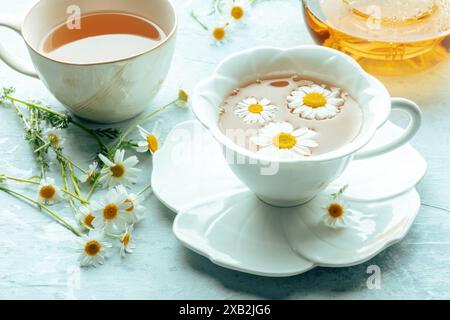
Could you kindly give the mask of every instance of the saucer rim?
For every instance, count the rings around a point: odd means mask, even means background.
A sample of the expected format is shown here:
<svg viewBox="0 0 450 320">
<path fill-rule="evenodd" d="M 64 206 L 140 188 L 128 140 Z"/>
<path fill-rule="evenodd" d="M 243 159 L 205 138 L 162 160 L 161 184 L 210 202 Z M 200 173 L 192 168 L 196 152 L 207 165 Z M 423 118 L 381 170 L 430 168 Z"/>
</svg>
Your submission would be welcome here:
<svg viewBox="0 0 450 320">
<path fill-rule="evenodd" d="M 188 211 L 206 201 L 199 201 L 192 205 L 182 210 L 175 218 L 172 227 L 172 231 L 177 239 L 184 247 L 208 259 L 214 264 L 224 268 L 249 274 L 258 276 L 278 278 L 287 277 L 291 277 L 303 274 L 317 267 L 332 268 L 343 268 L 350 267 L 362 264 L 370 260 L 385 250 L 403 240 L 409 232 L 420 211 L 421 203 L 421 199 L 419 194 L 415 188 L 412 188 L 402 194 L 402 195 L 413 194 L 415 197 L 416 203 L 414 211 L 403 228 L 381 247 L 369 255 L 352 263 L 346 264 L 338 264 L 320 263 L 316 261 L 312 261 L 302 255 L 298 252 L 294 251 L 296 255 L 298 255 L 303 259 L 311 263 L 311 267 L 300 271 L 280 273 L 266 272 L 257 271 L 234 265 L 227 264 L 219 259 L 215 259 L 211 252 L 217 251 L 214 249 L 209 250 L 209 252 L 202 249 L 189 242 L 183 237 L 183 233 L 179 231 L 178 225 L 184 211 Z"/>
</svg>

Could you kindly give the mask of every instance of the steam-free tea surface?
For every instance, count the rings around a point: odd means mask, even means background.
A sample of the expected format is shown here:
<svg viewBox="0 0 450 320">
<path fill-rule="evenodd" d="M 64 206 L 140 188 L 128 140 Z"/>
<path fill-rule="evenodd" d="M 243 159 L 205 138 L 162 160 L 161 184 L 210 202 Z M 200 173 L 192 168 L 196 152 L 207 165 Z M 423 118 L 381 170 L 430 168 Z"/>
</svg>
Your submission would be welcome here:
<svg viewBox="0 0 450 320">
<path fill-rule="evenodd" d="M 166 37 L 164 31 L 155 23 L 147 19 L 130 14 L 115 12 L 108 12 L 106 13 L 96 13 L 84 15 L 80 18 L 80 29 L 74 28 L 69 25 L 64 23 L 49 32 L 49 33 L 43 40 L 41 46 L 41 51 L 50 58 L 63 62 L 83 64 L 105 62 L 122 59 L 142 53 L 151 49 L 163 41 Z"/>
<path fill-rule="evenodd" d="M 344 102 L 339 108 L 339 112 L 331 118 L 323 119 L 307 119 L 295 113 L 288 106 L 288 97 L 306 82 L 310 82 L 311 79 L 306 79 L 297 76 L 280 78 L 259 80 L 242 87 L 230 94 L 223 103 L 219 121 L 222 132 L 237 144 L 256 152 L 260 148 L 252 143 L 252 137 L 258 135 L 258 131 L 272 122 L 277 123 L 286 122 L 292 125 L 294 129 L 305 128 L 312 130 L 316 133 L 314 140 L 318 143 L 317 147 L 311 148 L 312 157 L 330 152 L 338 149 L 353 141 L 358 135 L 362 126 L 363 117 L 361 108 L 357 102 L 341 88 L 339 96 Z M 249 98 L 253 97 L 258 101 L 265 99 L 269 100 L 271 105 L 277 108 L 271 112 L 273 118 L 263 122 L 249 123 L 235 114 L 240 103 Z M 327 90 L 331 90 L 334 86 L 326 85 Z M 313 81 L 316 83 L 325 86 L 321 81 Z"/>
</svg>

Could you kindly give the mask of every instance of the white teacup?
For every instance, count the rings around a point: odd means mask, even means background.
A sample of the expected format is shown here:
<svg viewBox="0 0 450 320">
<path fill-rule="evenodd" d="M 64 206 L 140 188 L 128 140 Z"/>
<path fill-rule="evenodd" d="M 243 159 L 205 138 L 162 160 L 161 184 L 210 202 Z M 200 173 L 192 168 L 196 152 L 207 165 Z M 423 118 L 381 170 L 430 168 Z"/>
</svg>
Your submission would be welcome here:
<svg viewBox="0 0 450 320">
<path fill-rule="evenodd" d="M 238 178 L 245 184 L 262 200 L 271 205 L 285 207 L 300 205 L 310 200 L 342 174 L 352 160 L 377 156 L 390 151 L 408 142 L 419 129 L 421 122 L 421 112 L 418 106 L 411 101 L 400 98 L 390 98 L 387 89 L 376 79 L 365 72 L 352 58 L 338 51 L 318 46 L 300 46 L 289 49 L 283 49 L 267 47 L 257 48 L 234 54 L 219 65 L 214 75 L 203 81 L 197 86 L 193 99 L 193 110 L 197 117 L 223 146 L 229 165 Z M 363 111 L 363 124 L 360 133 L 354 141 L 337 150 L 321 155 L 293 160 L 275 160 L 261 156 L 235 144 L 223 134 L 219 127 L 219 108 L 225 98 L 232 90 L 257 79 L 290 74 L 297 74 L 325 81 L 346 89 L 349 93 L 360 105 Z M 359 151 L 370 142 L 377 130 L 388 120 L 392 109 L 399 109 L 407 113 L 410 117 L 409 125 L 402 135 L 376 149 Z M 270 168 L 276 168 L 272 173 Z"/>
<path fill-rule="evenodd" d="M 30 70 L 0 45 L 0 58 L 12 68 L 24 74 L 41 79 L 53 95 L 73 113 L 83 118 L 97 122 L 108 123 L 123 121 L 131 118 L 142 112 L 151 100 L 158 92 L 168 72 L 174 51 L 177 25 L 177 17 L 173 6 L 170 0 L 154 0 L 150 1 L 130 0 L 41 0 L 29 11 L 21 25 L 8 17 L 0 17 L 0 26 L 4 26 L 16 31 L 21 34 L 28 48 L 35 70 Z M 82 14 L 106 11 L 113 11 L 129 13 L 146 18 L 157 23 L 168 37 L 154 48 L 124 59 L 111 61 L 102 61 L 86 64 L 69 63 L 54 60 L 39 51 L 39 45 L 46 34 L 56 26 L 66 21 L 71 16 L 67 8 L 79 7 Z"/>
</svg>

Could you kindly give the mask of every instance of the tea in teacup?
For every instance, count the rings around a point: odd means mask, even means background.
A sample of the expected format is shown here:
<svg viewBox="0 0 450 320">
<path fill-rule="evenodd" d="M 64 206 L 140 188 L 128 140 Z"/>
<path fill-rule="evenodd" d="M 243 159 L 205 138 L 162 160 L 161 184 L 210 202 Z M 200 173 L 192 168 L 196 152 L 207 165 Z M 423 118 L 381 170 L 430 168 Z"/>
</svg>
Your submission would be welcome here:
<svg viewBox="0 0 450 320">
<path fill-rule="evenodd" d="M 237 144 L 269 158 L 293 159 L 305 157 L 312 157 L 336 150 L 352 142 L 358 135 L 362 126 L 363 114 L 359 105 L 345 90 L 324 82 L 299 76 L 291 76 L 258 80 L 235 90 L 225 99 L 221 108 L 220 117 L 220 127 L 223 133 Z"/>
<path fill-rule="evenodd" d="M 155 23 L 148 19 L 127 13 L 115 12 L 101 12 L 83 15 L 80 17 L 78 26 L 74 26 L 63 23 L 51 30 L 43 40 L 40 46 L 40 50 L 48 57 L 58 61 L 81 64 L 93 63 L 110 61 L 127 58 L 147 51 L 161 43 L 166 37 L 164 31 Z"/>
</svg>

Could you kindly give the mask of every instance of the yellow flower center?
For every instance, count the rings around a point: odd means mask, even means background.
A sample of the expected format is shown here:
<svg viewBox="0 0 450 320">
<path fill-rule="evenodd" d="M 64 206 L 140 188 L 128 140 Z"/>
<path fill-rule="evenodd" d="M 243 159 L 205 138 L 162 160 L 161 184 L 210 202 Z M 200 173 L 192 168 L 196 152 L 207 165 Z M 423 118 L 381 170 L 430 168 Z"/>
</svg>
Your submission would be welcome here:
<svg viewBox="0 0 450 320">
<path fill-rule="evenodd" d="M 84 249 L 85 253 L 90 256 L 94 256 L 98 254 L 100 252 L 101 246 L 99 242 L 95 241 L 90 241 L 85 244 Z"/>
<path fill-rule="evenodd" d="M 345 212 L 345 210 L 343 206 L 341 204 L 337 203 L 333 203 L 329 205 L 327 209 L 328 210 L 328 214 L 334 219 L 337 219 L 342 218 Z"/>
<path fill-rule="evenodd" d="M 153 153 L 157 151 L 158 151 L 159 147 L 159 143 L 157 138 L 154 135 L 150 134 L 147 138 L 148 149 Z"/>
<path fill-rule="evenodd" d="M 50 133 L 48 135 L 48 139 L 50 143 L 54 146 L 58 146 L 60 143 L 60 139 L 56 134 Z"/>
<path fill-rule="evenodd" d="M 131 235 L 128 231 L 123 237 L 121 241 L 124 245 L 124 246 L 128 246 L 129 243 L 131 239 Z"/>
<path fill-rule="evenodd" d="M 233 6 L 230 13 L 231 15 L 234 19 L 239 20 L 243 17 L 245 13 L 243 8 L 240 6 Z"/>
<path fill-rule="evenodd" d="M 189 95 L 188 94 L 185 90 L 181 89 L 179 90 L 178 99 L 181 101 L 187 103 L 189 99 Z"/>
<path fill-rule="evenodd" d="M 304 96 L 303 101 L 305 105 L 312 108 L 316 108 L 325 106 L 327 102 L 326 98 L 321 94 L 316 92 L 312 92 Z"/>
<path fill-rule="evenodd" d="M 90 213 L 84 218 L 83 222 L 85 225 L 92 228 L 93 227 L 92 225 L 93 219 L 94 221 L 94 216 Z"/>
<path fill-rule="evenodd" d="M 118 209 L 117 205 L 113 204 L 109 204 L 103 209 L 103 213 L 104 219 L 109 221 L 113 220 L 117 217 L 119 209 Z"/>
<path fill-rule="evenodd" d="M 220 41 L 224 39 L 225 35 L 225 29 L 222 27 L 217 27 L 213 30 L 212 34 L 215 39 L 215 40 Z"/>
<path fill-rule="evenodd" d="M 39 194 L 42 199 L 49 200 L 53 199 L 56 193 L 56 191 L 55 187 L 51 185 L 46 185 L 48 186 L 42 186 L 39 191 Z"/>
<path fill-rule="evenodd" d="M 273 138 L 273 143 L 277 148 L 282 149 L 290 149 L 296 145 L 297 143 L 297 139 L 292 135 L 288 133 L 280 133 Z"/>
<path fill-rule="evenodd" d="M 125 203 L 126 204 L 130 206 L 126 209 L 127 212 L 131 212 L 133 211 L 135 207 L 134 202 L 130 199 L 129 198 L 124 201 Z"/>
<path fill-rule="evenodd" d="M 250 113 L 259 114 L 263 111 L 263 106 L 261 104 L 257 103 L 256 104 L 252 104 L 248 106 L 248 110 Z"/>
<path fill-rule="evenodd" d="M 110 170 L 113 177 L 118 178 L 122 177 L 125 173 L 125 169 L 123 165 L 119 164 L 115 164 L 115 165 L 110 167 Z"/>
</svg>

